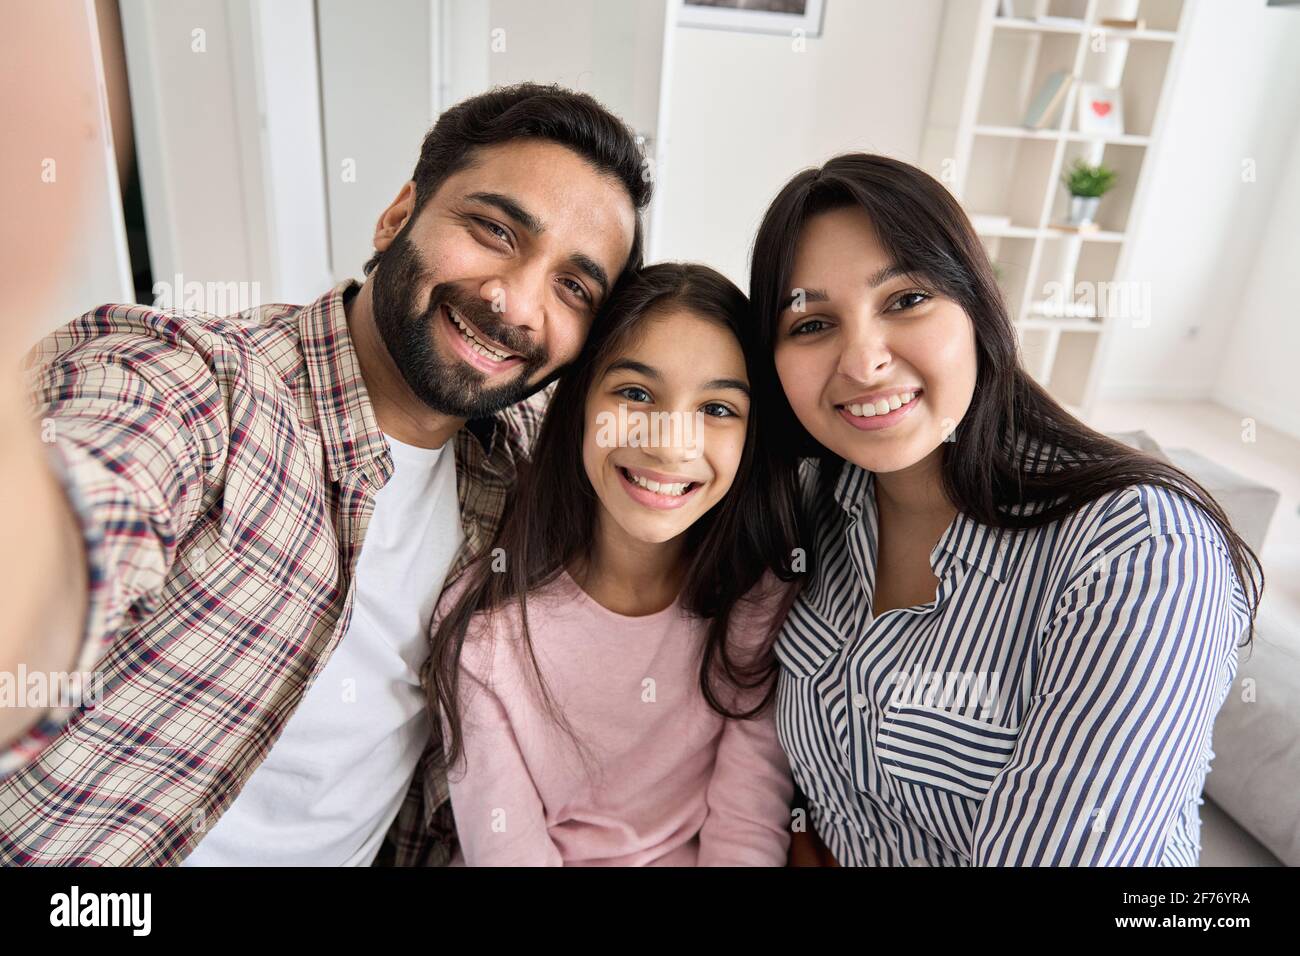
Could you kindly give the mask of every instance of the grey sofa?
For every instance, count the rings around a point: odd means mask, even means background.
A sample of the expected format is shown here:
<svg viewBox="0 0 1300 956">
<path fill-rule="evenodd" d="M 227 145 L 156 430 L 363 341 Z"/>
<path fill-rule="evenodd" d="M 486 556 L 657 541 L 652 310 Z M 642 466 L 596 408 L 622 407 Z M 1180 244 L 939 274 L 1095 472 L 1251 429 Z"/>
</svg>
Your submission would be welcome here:
<svg viewBox="0 0 1300 956">
<path fill-rule="evenodd" d="M 1216 721 L 1212 742 L 1214 754 L 1202 804 L 1201 866 L 1285 866 L 1300 864 L 1300 647 L 1288 645 L 1287 632 L 1295 628 L 1260 614 L 1252 647 L 1241 649 L 1235 682 Z M 1279 498 L 1277 491 L 1248 480 L 1186 449 L 1162 449 L 1144 432 L 1114 433 L 1112 437 L 1168 460 L 1195 478 L 1214 495 L 1243 539 L 1259 554 Z"/>
</svg>

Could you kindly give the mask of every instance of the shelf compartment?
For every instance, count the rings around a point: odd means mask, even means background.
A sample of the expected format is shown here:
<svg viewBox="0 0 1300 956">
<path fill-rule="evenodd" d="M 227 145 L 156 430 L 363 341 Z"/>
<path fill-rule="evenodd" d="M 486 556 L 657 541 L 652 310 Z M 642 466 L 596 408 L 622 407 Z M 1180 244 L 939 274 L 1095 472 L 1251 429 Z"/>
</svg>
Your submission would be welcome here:
<svg viewBox="0 0 1300 956">
<path fill-rule="evenodd" d="M 1120 89 L 1123 109 L 1124 136 L 1144 139 L 1150 136 L 1172 48 L 1170 43 L 1145 39 L 1139 34 L 1125 34 L 1107 31 L 1103 36 L 1105 49 L 1098 51 L 1090 45 L 1084 58 L 1081 73 L 1082 81 Z M 1067 128 L 1073 133 L 1078 133 L 1078 117 L 1075 111 L 1068 119 Z"/>
<path fill-rule="evenodd" d="M 1128 219 L 1145 152 L 1144 147 L 1115 144 L 1083 143 L 1069 143 L 1066 147 L 1061 167 L 1061 177 L 1065 176 L 1076 159 L 1082 159 L 1091 164 L 1100 162 L 1116 171 L 1117 177 L 1114 187 L 1102 197 L 1096 219 L 1099 233 L 1079 233 L 1084 240 L 1097 242 L 1120 241 L 1126 231 Z M 1064 224 L 1068 219 L 1070 196 L 1063 182 L 1057 182 L 1052 202 L 1048 225 Z"/>
<path fill-rule="evenodd" d="M 1082 35 L 1012 29 L 994 31 L 976 121 L 979 126 L 1004 127 L 1020 127 L 1030 103 L 1050 74 L 1057 71 L 1072 75 Z M 1053 127 L 1059 127 L 1065 116 L 1053 117 Z"/>
<path fill-rule="evenodd" d="M 972 145 L 970 163 L 964 190 L 964 204 L 971 213 L 1009 216 L 1012 228 L 1036 230 L 1041 226 L 1041 215 L 1049 184 L 1058 143 L 1047 140 L 976 136 Z"/>
<path fill-rule="evenodd" d="M 1013 238 L 987 237 L 983 240 L 996 273 L 998 282 L 1009 314 L 1016 315 L 1023 300 L 1033 258 L 1034 238 Z"/>
<path fill-rule="evenodd" d="M 1097 22 L 1110 18 L 1127 19 L 1137 19 L 1145 21 L 1145 29 L 1148 33 L 1173 35 L 1177 32 L 1183 9 L 1183 0 L 1098 0 L 1094 16 Z"/>
<path fill-rule="evenodd" d="M 1053 396 L 1065 404 L 1078 407 L 1085 404 L 1090 375 L 1093 367 L 1100 337 L 1092 330 L 1080 331 L 1061 331 L 1058 335 L 1058 341 L 1054 350 L 1048 378 Z"/>
</svg>

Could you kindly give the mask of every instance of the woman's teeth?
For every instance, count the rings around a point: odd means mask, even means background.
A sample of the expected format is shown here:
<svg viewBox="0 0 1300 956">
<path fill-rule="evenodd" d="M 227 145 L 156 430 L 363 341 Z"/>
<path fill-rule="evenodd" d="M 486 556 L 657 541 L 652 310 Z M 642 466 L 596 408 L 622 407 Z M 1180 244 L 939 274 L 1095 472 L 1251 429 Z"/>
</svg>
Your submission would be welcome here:
<svg viewBox="0 0 1300 956">
<path fill-rule="evenodd" d="M 916 392 L 902 392 L 885 399 L 878 400 L 873 404 L 851 404 L 844 406 L 854 417 L 873 417 L 877 415 L 884 415 L 909 403 L 914 399 Z"/>
<path fill-rule="evenodd" d="M 674 497 L 683 495 L 689 488 L 693 486 L 694 482 L 678 483 L 662 483 L 641 477 L 624 469 L 623 474 L 633 483 L 655 493 Z"/>
<path fill-rule="evenodd" d="M 482 354 L 496 361 L 504 361 L 511 356 L 494 348 L 476 336 L 472 330 L 457 316 L 455 312 L 449 309 L 448 311 L 454 323 L 465 338 L 470 347 Z"/>
</svg>

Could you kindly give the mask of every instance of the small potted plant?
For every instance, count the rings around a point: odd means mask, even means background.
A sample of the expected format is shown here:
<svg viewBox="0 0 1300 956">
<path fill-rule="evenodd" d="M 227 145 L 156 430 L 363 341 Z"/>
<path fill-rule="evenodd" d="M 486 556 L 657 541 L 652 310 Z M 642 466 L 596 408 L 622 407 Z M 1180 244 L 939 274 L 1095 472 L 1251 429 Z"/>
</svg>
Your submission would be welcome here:
<svg viewBox="0 0 1300 956">
<path fill-rule="evenodd" d="M 1079 157 L 1072 165 L 1062 180 L 1071 195 L 1070 209 L 1068 223 L 1075 226 L 1089 226 L 1093 224 L 1101 196 L 1113 187 L 1117 175 L 1115 171 L 1101 164 L 1091 165 Z"/>
</svg>

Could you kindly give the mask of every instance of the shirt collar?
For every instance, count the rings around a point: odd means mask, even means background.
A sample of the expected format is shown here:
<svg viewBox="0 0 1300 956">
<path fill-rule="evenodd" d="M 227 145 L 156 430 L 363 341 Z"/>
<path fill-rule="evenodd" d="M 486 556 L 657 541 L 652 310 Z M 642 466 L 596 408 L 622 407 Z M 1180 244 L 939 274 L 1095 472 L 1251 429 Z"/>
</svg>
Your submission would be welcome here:
<svg viewBox="0 0 1300 956">
<path fill-rule="evenodd" d="M 1021 533 L 1015 530 L 984 525 L 963 512 L 958 513 L 931 552 L 930 563 L 937 577 L 941 577 L 952 568 L 951 558 L 956 558 L 1003 583 L 1008 579 L 1017 550 L 1015 545 Z M 870 522 L 874 533 L 876 520 L 874 490 L 874 474 L 846 461 L 834 488 L 834 497 L 849 517 Z"/>
<path fill-rule="evenodd" d="M 324 446 L 327 477 L 337 482 L 356 469 L 374 465 L 377 473 L 372 476 L 381 487 L 391 474 L 392 464 L 386 441 L 375 416 L 348 327 L 344 303 L 360 286 L 353 278 L 342 282 L 302 310 L 299 319 L 300 336 Z M 467 433 L 477 440 L 485 457 L 490 460 L 500 440 L 501 424 L 495 416 L 468 420 L 456 438 Z"/>
</svg>

